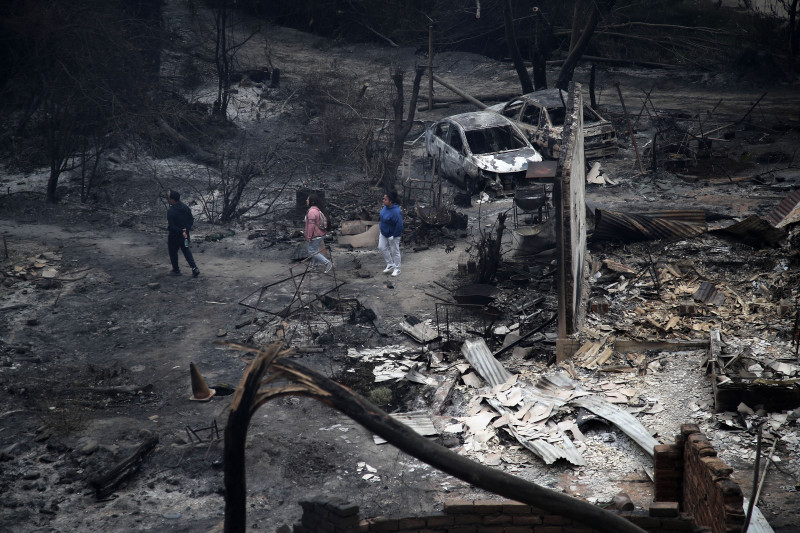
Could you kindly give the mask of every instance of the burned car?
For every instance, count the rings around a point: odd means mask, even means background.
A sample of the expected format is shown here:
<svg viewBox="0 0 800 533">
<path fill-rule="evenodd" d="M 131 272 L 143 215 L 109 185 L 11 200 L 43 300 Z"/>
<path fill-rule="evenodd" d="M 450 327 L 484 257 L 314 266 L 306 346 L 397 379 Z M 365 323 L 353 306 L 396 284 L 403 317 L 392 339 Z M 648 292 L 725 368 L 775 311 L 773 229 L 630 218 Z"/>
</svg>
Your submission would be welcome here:
<svg viewBox="0 0 800 533">
<path fill-rule="evenodd" d="M 436 159 L 442 176 L 455 182 L 471 193 L 488 187 L 499 193 L 512 193 L 516 185 L 524 180 L 529 162 L 539 162 L 543 159 L 512 121 L 495 112 L 481 111 L 454 115 L 435 122 L 426 129 L 425 138 L 427 154 Z"/>
<path fill-rule="evenodd" d="M 566 113 L 566 94 L 557 89 L 546 89 L 520 96 L 504 104 L 500 104 L 489 108 L 514 121 L 526 135 L 532 144 L 540 150 L 545 157 L 556 159 L 560 156 L 562 134 Z M 618 149 L 616 133 L 612 123 L 601 116 L 585 104 L 583 111 L 584 131 L 584 158 L 591 159 L 616 155 Z"/>
</svg>

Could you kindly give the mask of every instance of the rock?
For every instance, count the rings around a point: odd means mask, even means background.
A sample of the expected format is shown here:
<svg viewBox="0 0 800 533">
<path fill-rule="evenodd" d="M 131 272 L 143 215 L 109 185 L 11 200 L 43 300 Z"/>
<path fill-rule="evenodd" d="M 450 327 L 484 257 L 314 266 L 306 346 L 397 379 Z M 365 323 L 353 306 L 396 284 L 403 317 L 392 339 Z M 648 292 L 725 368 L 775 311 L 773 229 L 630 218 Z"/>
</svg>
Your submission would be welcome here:
<svg viewBox="0 0 800 533">
<path fill-rule="evenodd" d="M 84 455 L 90 455 L 95 452 L 96 452 L 99 447 L 99 443 L 94 439 L 86 439 L 85 441 L 79 444 L 77 451 Z"/>
<path fill-rule="evenodd" d="M 160 283 L 156 282 L 152 282 L 147 284 L 147 287 L 152 290 L 156 290 L 156 289 L 160 288 Z"/>
</svg>

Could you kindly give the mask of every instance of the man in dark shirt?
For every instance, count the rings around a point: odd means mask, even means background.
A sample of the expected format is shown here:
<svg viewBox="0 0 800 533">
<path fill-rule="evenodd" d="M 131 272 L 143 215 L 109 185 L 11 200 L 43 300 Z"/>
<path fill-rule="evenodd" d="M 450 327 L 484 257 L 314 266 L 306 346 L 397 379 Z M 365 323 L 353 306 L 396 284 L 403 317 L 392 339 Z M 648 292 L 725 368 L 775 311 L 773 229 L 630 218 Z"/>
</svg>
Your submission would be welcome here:
<svg viewBox="0 0 800 533">
<path fill-rule="evenodd" d="M 172 269 L 171 273 L 174 275 L 181 275 L 178 260 L 178 249 L 181 249 L 185 258 L 192 270 L 193 277 L 197 277 L 200 272 L 196 265 L 189 247 L 190 238 L 189 233 L 192 228 L 194 219 L 190 209 L 180 201 L 180 195 L 177 191 L 171 190 L 168 196 L 168 201 L 170 205 L 167 215 L 168 223 L 168 248 Z"/>
</svg>

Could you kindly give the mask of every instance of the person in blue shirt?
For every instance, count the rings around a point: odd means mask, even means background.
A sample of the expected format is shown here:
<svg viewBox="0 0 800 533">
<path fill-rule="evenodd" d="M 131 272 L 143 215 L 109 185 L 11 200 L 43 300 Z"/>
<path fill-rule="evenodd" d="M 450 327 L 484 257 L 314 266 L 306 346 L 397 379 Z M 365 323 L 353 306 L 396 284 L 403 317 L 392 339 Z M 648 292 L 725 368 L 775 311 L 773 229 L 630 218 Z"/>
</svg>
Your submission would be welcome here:
<svg viewBox="0 0 800 533">
<path fill-rule="evenodd" d="M 382 273 L 390 274 L 395 277 L 399 276 L 401 272 L 401 265 L 400 242 L 403 230 L 403 225 L 402 212 L 397 202 L 398 196 L 396 191 L 392 190 L 386 192 L 383 197 L 383 207 L 380 212 L 380 231 L 378 247 L 386 262 L 386 267 Z"/>
</svg>

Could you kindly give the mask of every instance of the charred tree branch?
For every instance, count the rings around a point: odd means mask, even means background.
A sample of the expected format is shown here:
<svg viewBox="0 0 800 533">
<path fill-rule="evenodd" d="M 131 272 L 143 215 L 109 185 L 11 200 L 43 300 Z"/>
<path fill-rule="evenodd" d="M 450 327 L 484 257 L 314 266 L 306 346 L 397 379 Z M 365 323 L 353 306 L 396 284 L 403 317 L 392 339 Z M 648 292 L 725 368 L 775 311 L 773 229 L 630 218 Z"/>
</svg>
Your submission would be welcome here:
<svg viewBox="0 0 800 533">
<path fill-rule="evenodd" d="M 495 469 L 475 463 L 421 436 L 349 389 L 283 356 L 292 352 L 274 344 L 264 350 L 245 346 L 228 344 L 235 348 L 255 353 L 256 357 L 247 368 L 234 397 L 225 433 L 225 533 L 244 533 L 246 526 L 246 495 L 244 449 L 247 427 L 254 412 L 269 399 L 286 395 L 299 395 L 314 398 L 336 409 L 406 453 L 440 470 L 475 486 L 514 500 L 536 506 L 574 519 L 602 531 L 618 533 L 643 533 L 642 529 L 618 515 L 591 504 L 551 490 Z M 284 384 L 287 379 L 294 384 Z M 272 388 L 261 388 L 272 384 Z"/>
</svg>

